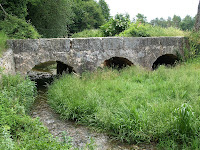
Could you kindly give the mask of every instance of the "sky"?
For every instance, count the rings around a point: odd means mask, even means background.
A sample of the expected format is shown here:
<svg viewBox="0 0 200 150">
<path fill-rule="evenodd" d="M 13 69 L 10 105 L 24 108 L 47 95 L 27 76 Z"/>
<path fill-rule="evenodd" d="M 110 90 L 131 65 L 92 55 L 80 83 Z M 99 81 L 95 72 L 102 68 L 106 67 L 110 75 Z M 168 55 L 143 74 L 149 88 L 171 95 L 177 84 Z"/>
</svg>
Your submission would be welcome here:
<svg viewBox="0 0 200 150">
<path fill-rule="evenodd" d="M 128 13 L 130 16 L 131 20 L 139 13 L 140 13 L 147 17 L 148 22 L 149 21 L 156 18 L 161 18 L 167 19 L 169 15 L 171 17 L 173 17 L 175 15 L 179 16 L 182 18 L 183 18 L 187 15 L 189 15 L 193 17 L 197 14 L 198 4 L 199 4 L 199 0 L 105 0 L 107 3 L 110 9 L 110 12 L 111 16 L 115 16 L 117 13 L 121 13 L 123 14 Z"/>
</svg>

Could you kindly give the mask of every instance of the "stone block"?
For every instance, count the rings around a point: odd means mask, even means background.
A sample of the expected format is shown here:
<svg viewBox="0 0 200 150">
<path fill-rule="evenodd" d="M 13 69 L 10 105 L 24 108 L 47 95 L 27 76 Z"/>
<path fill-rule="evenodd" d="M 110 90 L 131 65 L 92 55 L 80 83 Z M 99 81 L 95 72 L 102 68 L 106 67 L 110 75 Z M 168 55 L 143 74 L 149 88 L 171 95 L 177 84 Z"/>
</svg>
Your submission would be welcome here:
<svg viewBox="0 0 200 150">
<path fill-rule="evenodd" d="M 120 38 L 110 37 L 108 38 L 102 38 L 102 48 L 104 51 L 111 50 L 118 51 L 123 50 L 123 38 L 118 37 Z"/>
<path fill-rule="evenodd" d="M 74 38 L 76 39 L 71 39 L 71 49 L 75 50 L 76 51 L 100 51 L 102 49 L 101 42 L 101 38 Z"/>
<path fill-rule="evenodd" d="M 23 40 L 8 40 L 8 43 L 11 49 L 12 49 L 14 54 L 16 54 L 24 52 L 34 52 L 38 51 L 39 47 L 39 40 L 37 39 L 25 39 Z"/>
</svg>

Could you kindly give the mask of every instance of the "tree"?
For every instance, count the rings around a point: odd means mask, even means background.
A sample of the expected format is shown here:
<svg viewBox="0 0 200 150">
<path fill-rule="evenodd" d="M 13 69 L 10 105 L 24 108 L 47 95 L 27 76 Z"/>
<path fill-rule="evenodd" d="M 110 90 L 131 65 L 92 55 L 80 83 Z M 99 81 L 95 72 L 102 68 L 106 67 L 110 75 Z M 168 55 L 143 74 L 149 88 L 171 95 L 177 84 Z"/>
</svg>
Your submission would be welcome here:
<svg viewBox="0 0 200 150">
<path fill-rule="evenodd" d="M 168 17 L 167 22 L 167 27 L 171 27 L 172 25 L 172 18 L 170 17 Z"/>
<path fill-rule="evenodd" d="M 72 6 L 72 0 L 56 0 L 58 1 L 52 0 L 36 0 L 38 1 L 34 1 L 34 3 L 29 3 L 28 7 L 28 11 L 29 15 L 28 15 L 27 19 L 29 19 L 36 28 L 40 34 L 47 38 L 58 37 L 63 37 L 67 36 L 68 31 L 68 27 L 71 23 L 72 24 L 73 15 Z"/>
<path fill-rule="evenodd" d="M 109 21 L 110 17 L 110 10 L 106 2 L 104 1 L 106 0 L 99 0 L 99 5 L 102 11 L 104 17 L 106 21 Z"/>
<path fill-rule="evenodd" d="M 182 21 L 180 25 L 181 29 L 184 30 L 191 30 L 194 26 L 195 21 L 194 20 L 191 16 L 187 15 Z"/>
<path fill-rule="evenodd" d="M 104 24 L 105 20 L 101 9 L 99 5 L 96 1 L 92 0 L 83 0 L 85 1 L 79 0 L 74 0 L 74 2 L 73 11 L 75 15 L 73 19 L 73 23 L 70 27 L 70 33 L 73 33 L 82 31 L 85 29 L 93 29 L 97 28 L 103 24 Z"/>
<path fill-rule="evenodd" d="M 146 23 L 147 21 L 147 17 L 142 14 L 138 13 L 136 16 L 137 20 L 138 21 L 142 23 Z"/>
<path fill-rule="evenodd" d="M 167 27 L 167 22 L 164 18 L 160 18 L 160 19 L 157 18 L 150 21 L 150 23 L 151 25 L 156 26 Z"/>
<path fill-rule="evenodd" d="M 199 0 L 198 10 L 195 23 L 195 30 L 198 31 L 199 31 L 200 27 L 200 2 Z"/>
<path fill-rule="evenodd" d="M 172 19 L 173 23 L 173 26 L 179 28 L 180 28 L 181 21 L 181 17 L 179 16 L 174 15 Z"/>
<path fill-rule="evenodd" d="M 8 14 L 17 16 L 18 18 L 25 19 L 25 17 L 26 17 L 28 13 L 27 12 L 27 5 L 30 0 L 0 0 L 0 3 Z M 4 18 L 4 14 L 3 13 L 0 13 L 0 19 L 2 20 Z M 0 11 L 1 12 L 2 12 L 2 10 Z"/>
</svg>

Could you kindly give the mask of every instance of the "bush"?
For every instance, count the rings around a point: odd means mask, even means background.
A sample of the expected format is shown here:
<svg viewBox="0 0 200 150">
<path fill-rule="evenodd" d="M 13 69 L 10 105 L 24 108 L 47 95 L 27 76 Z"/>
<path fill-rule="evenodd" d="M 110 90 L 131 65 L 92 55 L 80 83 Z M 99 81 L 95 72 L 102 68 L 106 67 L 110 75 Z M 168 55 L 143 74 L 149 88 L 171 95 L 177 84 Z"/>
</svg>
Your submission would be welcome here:
<svg viewBox="0 0 200 150">
<path fill-rule="evenodd" d="M 121 33 L 120 32 L 119 36 L 130 37 L 151 37 L 168 36 L 185 36 L 186 32 L 182 31 L 179 29 L 171 27 L 167 28 L 163 28 L 158 26 L 152 26 L 148 24 L 142 24 L 138 22 L 131 24 L 130 27 Z"/>
<path fill-rule="evenodd" d="M 189 58 L 193 58 L 199 55 L 200 53 L 200 31 L 196 32 L 193 31 L 189 33 L 185 36 L 188 37 L 189 41 L 189 42 L 190 49 L 188 49 L 190 50 L 186 49 L 188 53 L 187 56 Z"/>
<path fill-rule="evenodd" d="M 131 26 L 127 29 L 121 33 L 120 32 L 119 36 L 128 37 L 147 37 L 151 35 L 148 33 L 148 29 L 149 29 L 147 25 L 141 24 L 140 22 L 136 22 L 136 23 L 131 24 Z"/>
<path fill-rule="evenodd" d="M 128 15 L 117 14 L 114 19 L 112 18 L 105 24 L 100 27 L 101 31 L 103 32 L 104 36 L 113 36 L 120 33 L 129 27 L 130 23 L 130 20 Z"/>
<path fill-rule="evenodd" d="M 148 26 L 148 29 L 147 33 L 152 37 L 167 36 L 185 36 L 187 32 L 185 31 L 183 31 L 179 29 L 174 27 L 164 28 L 157 26 L 146 25 Z"/>
<path fill-rule="evenodd" d="M 76 33 L 71 36 L 71 38 L 78 38 L 83 37 L 81 38 L 94 37 L 103 37 L 103 32 L 102 34 L 101 30 L 95 29 L 87 29 L 81 32 Z"/>
<path fill-rule="evenodd" d="M 2 30 L 9 38 L 20 39 L 24 39 L 28 38 L 35 39 L 39 38 L 40 36 L 37 32 L 35 28 L 29 23 L 22 19 L 17 18 L 16 16 L 9 15 L 8 14 L 4 20 L 0 22 L 0 30 Z"/>
</svg>

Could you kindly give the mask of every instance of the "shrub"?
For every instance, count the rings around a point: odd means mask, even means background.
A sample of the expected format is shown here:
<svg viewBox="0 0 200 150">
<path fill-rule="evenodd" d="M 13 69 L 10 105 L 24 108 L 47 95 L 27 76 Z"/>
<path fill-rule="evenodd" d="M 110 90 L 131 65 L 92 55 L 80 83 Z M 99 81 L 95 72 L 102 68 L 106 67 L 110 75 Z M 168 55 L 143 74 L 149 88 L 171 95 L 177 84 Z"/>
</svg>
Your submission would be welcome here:
<svg viewBox="0 0 200 150">
<path fill-rule="evenodd" d="M 119 36 L 130 37 L 147 37 L 151 35 L 148 33 L 149 26 L 139 23 L 141 22 L 137 22 L 132 24 L 131 25 L 128 29 L 127 29 L 121 33 L 120 32 Z"/>
<path fill-rule="evenodd" d="M 29 23 L 22 19 L 20 19 L 15 16 L 9 15 L 8 14 L 4 20 L 0 22 L 0 30 L 2 30 L 9 38 L 20 39 L 32 38 L 33 39 L 39 38 L 40 36 L 37 32 L 35 28 Z"/>
<path fill-rule="evenodd" d="M 100 27 L 101 31 L 103 32 L 104 36 L 113 36 L 120 33 L 129 27 L 130 24 L 130 20 L 128 15 L 117 14 L 114 19 L 112 18 L 105 24 Z"/>
<path fill-rule="evenodd" d="M 167 28 L 163 28 L 158 26 L 152 26 L 148 24 L 142 24 L 138 22 L 131 24 L 131 26 L 127 29 L 121 33 L 120 32 L 119 36 L 130 37 L 151 37 L 168 36 L 184 36 L 186 33 L 183 31 L 182 31 L 179 29 L 171 27 Z"/>
<path fill-rule="evenodd" d="M 73 38 L 79 38 L 82 37 L 80 38 L 94 37 L 103 37 L 103 32 L 102 34 L 101 30 L 97 29 L 87 29 L 81 32 L 76 33 L 71 36 Z"/>
<path fill-rule="evenodd" d="M 184 35 L 188 32 L 184 31 L 183 31 L 179 29 L 174 27 L 164 28 L 157 26 L 146 25 L 148 26 L 148 30 L 147 33 L 152 37 L 167 36 L 186 36 Z"/>
<path fill-rule="evenodd" d="M 189 49 L 190 47 L 189 51 L 187 48 L 186 50 L 187 54 L 186 52 L 186 57 L 189 58 L 193 58 L 199 55 L 200 53 L 200 30 L 199 32 L 195 32 L 193 31 L 189 33 L 185 36 L 188 37 L 189 41 L 189 47 L 190 45 Z"/>
</svg>

